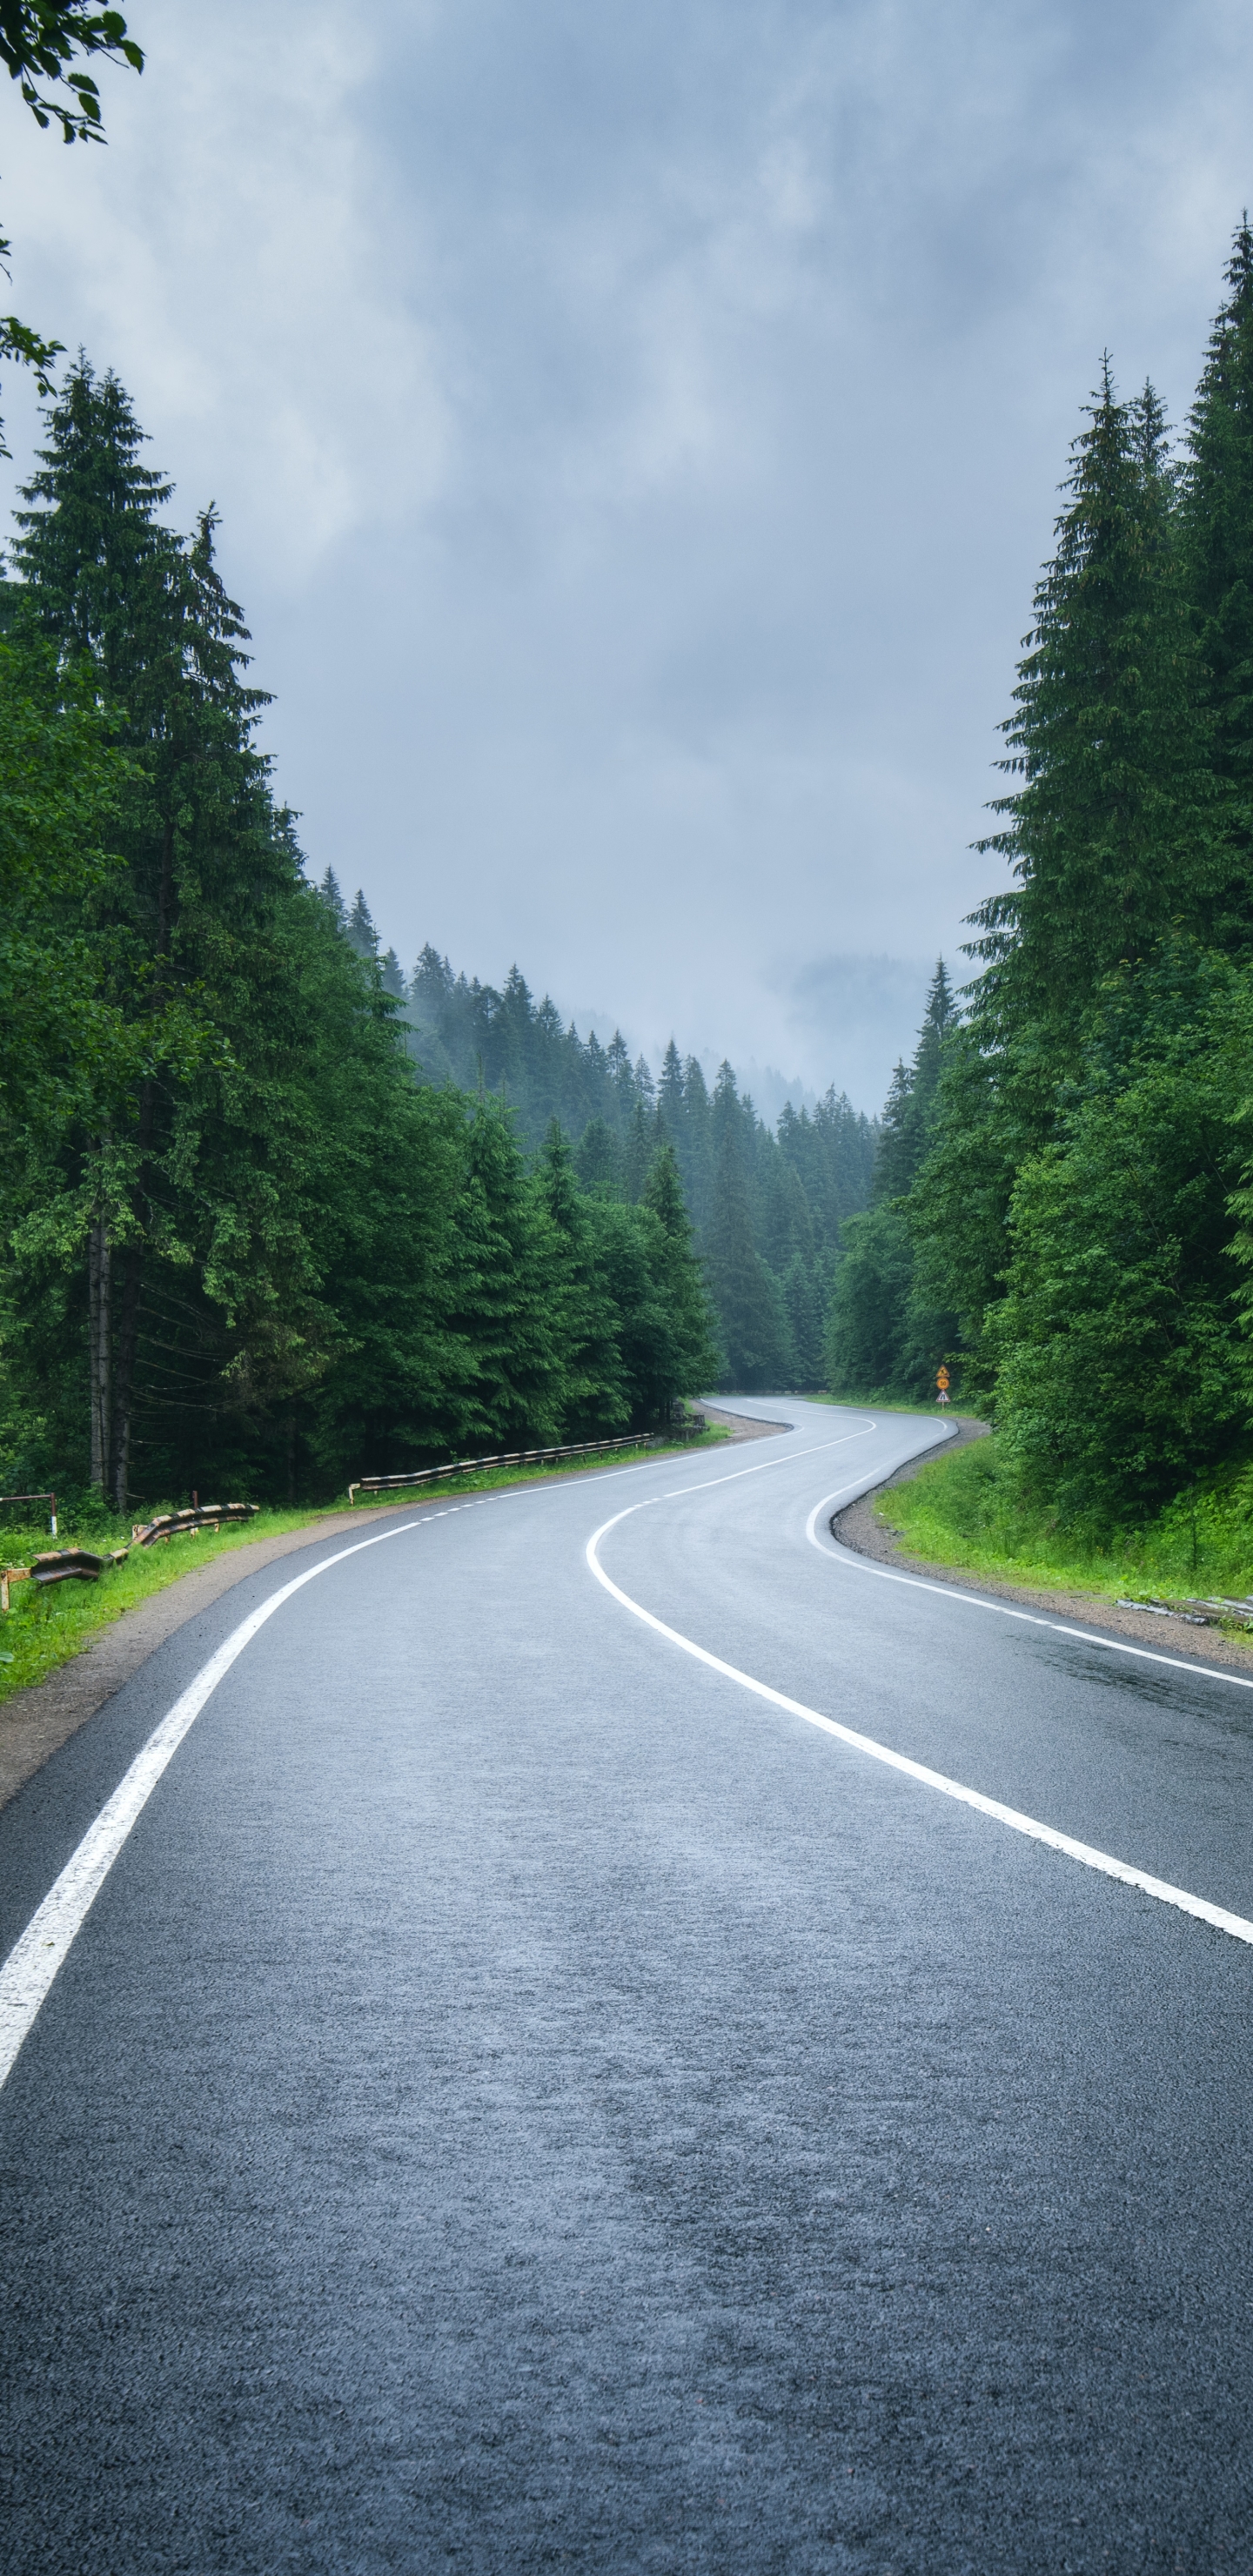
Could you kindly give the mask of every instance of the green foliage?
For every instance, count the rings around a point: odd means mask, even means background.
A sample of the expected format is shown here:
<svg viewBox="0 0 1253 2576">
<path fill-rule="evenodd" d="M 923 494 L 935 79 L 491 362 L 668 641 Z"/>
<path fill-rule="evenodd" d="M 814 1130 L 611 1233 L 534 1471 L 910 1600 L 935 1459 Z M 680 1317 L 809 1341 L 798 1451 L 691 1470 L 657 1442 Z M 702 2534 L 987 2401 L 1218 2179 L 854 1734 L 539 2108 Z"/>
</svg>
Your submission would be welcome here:
<svg viewBox="0 0 1253 2576">
<path fill-rule="evenodd" d="M 96 10 L 89 0 L 0 0 L 0 59 L 41 129 L 57 126 L 66 144 L 82 139 L 103 140 L 102 113 L 97 83 L 85 64 L 97 55 L 142 71 L 145 60 L 118 10 Z M 14 315 L 0 319 L 0 362 L 9 358 L 32 369 L 41 398 L 51 393 L 54 362 L 63 352 L 63 343 L 48 340 Z M 0 267 L 8 276 L 9 241 L 0 238 Z M 39 83 L 49 83 L 65 95 L 50 98 Z M 0 430 L 0 457 L 10 454 Z"/>
<path fill-rule="evenodd" d="M 253 735 L 265 696 L 248 681 L 247 630 L 217 571 L 211 510 L 183 537 L 166 521 L 171 486 L 143 461 L 144 439 L 123 386 L 79 360 L 46 415 L 46 439 L 23 495 L 0 641 L 0 1122 L 0 1472 L 10 1483 L 53 1482 L 99 1515 L 208 1486 L 293 1500 L 364 1472 L 401 1472 L 467 1449 L 510 1448 L 654 1427 L 729 1366 L 737 1384 L 811 1382 L 820 1367 L 821 1306 L 843 1219 L 866 1198 L 874 1131 L 834 1095 L 769 1132 L 725 1065 L 711 1102 L 698 1062 L 669 1049 L 660 1088 L 620 1039 L 580 1041 L 513 971 L 500 993 L 457 977 L 428 949 L 408 982 L 374 925 L 363 889 L 348 904 L 332 869 L 315 891 Z M 547 1103 L 548 1140 L 539 1151 L 533 1121 Z M 573 1152 L 558 1114 L 572 1101 Z"/>
<path fill-rule="evenodd" d="M 1171 458 L 1156 397 L 1120 404 L 1107 369 L 1073 456 L 1055 558 L 1042 577 L 1008 732 L 1011 779 L 989 847 L 1008 860 L 1015 882 L 979 908 L 973 952 L 983 963 L 965 1026 L 946 1041 L 929 1145 L 901 1207 L 914 1249 L 914 1293 L 950 1310 L 963 1345 L 965 1385 L 989 1396 L 998 1422 L 998 1510 L 1039 1519 L 1080 1549 L 1114 1544 L 1113 1534 L 1161 1528 L 1243 1477 L 1251 1443 L 1249 1337 L 1253 1314 L 1253 542 L 1253 234 L 1240 226 L 1180 465 Z"/>
<path fill-rule="evenodd" d="M 933 1394 L 939 1362 L 952 1359 L 959 1336 L 959 1324 L 924 1254 L 919 1256 L 910 1198 L 937 1134 L 945 1083 L 962 1056 L 958 1014 L 943 959 L 933 975 L 912 1065 L 897 1065 L 879 1132 L 870 1211 L 847 1219 L 827 1318 L 826 1359 L 828 1383 L 834 1392 L 884 1391 L 923 1397 Z"/>
<path fill-rule="evenodd" d="M 120 863 L 108 846 L 117 828 L 128 765 L 108 743 L 106 720 L 77 675 L 60 675 L 54 650 L 28 635 L 0 645 L 0 986 L 6 999 L 0 1029 L 0 1144 L 10 1156 L 35 1135 L 45 1140 L 85 1113 L 99 1093 L 115 1087 L 127 1057 L 125 1028 L 109 994 L 90 929 Z"/>
<path fill-rule="evenodd" d="M 140 73 L 145 61 L 138 44 L 128 35 L 125 18 L 115 9 L 97 10 L 90 0 L 0 0 L 0 60 L 19 87 L 21 98 L 41 127 L 59 126 L 64 142 L 104 139 L 98 85 L 84 64 L 97 56 L 124 63 Z M 68 92 L 68 98 L 48 97 L 41 82 Z"/>
<path fill-rule="evenodd" d="M 913 1263 L 908 1230 L 898 1209 L 883 1204 L 849 1220 L 844 1231 L 844 1249 L 833 1292 L 827 1330 L 827 1382 L 833 1394 L 895 1388 L 902 1377 Z"/>
<path fill-rule="evenodd" d="M 825 1298 L 845 1219 L 867 1204 L 877 1130 L 832 1088 L 813 1111 L 785 1106 L 772 1135 L 724 1063 L 712 1101 L 700 1063 L 669 1042 L 657 1086 L 642 1057 L 633 1064 L 620 1032 L 605 1046 L 563 1025 L 550 999 L 537 1003 L 516 967 L 500 991 L 459 974 L 429 945 L 420 954 L 402 1003 L 414 1058 L 428 1078 L 496 1092 L 516 1109 L 520 1140 L 535 1144 L 554 1118 L 572 1141 L 575 1171 L 585 1190 L 600 1200 L 639 1205 L 659 1149 L 670 1148 L 707 1271 L 722 1345 L 721 1383 L 742 1388 L 819 1383 Z M 322 889 L 347 921 L 338 884 Z"/>
<path fill-rule="evenodd" d="M 1001 1041 L 1029 1021 L 1048 1030 L 1058 1071 L 1064 1071 L 1083 1010 L 1101 979 L 1122 961 L 1144 956 L 1185 912 L 1193 917 L 1218 884 L 1221 829 L 1206 720 L 1199 706 L 1195 649 L 1175 531 L 1177 478 L 1168 458 L 1162 414 L 1150 387 L 1130 406 L 1116 401 L 1107 365 L 1085 429 L 1075 444 L 1055 557 L 1039 584 L 1002 767 L 1020 782 L 994 805 L 1004 825 L 981 846 L 1007 858 L 1018 886 L 988 899 L 976 915 L 975 954 L 986 960 L 975 1015 Z"/>
<path fill-rule="evenodd" d="M 1129 1531 L 1096 1532 L 1088 1525 L 1061 1525 L 1047 1502 L 1025 1500 L 1017 1464 L 1005 1460 L 999 1433 L 929 1463 L 912 1479 L 885 1491 L 877 1510 L 914 1556 L 976 1575 L 1004 1575 L 1038 1589 L 1078 1589 L 1107 1595 L 1242 1598 L 1253 1592 L 1253 1471 L 1246 1469 L 1186 1493 Z"/>
<path fill-rule="evenodd" d="M 1185 583 L 1197 648 L 1198 692 L 1207 726 L 1211 764 L 1223 798 L 1226 862 L 1214 909 L 1214 932 L 1226 949 L 1247 956 L 1253 934 L 1253 495 L 1253 238 L 1246 220 L 1238 229 L 1227 273 L 1228 296 L 1217 317 L 1190 422 L 1189 451 L 1181 498 L 1181 548 Z"/>
<path fill-rule="evenodd" d="M 1056 1141 L 1022 1163 L 1011 1200 L 1008 1286 L 990 1327 L 998 1368 L 996 1405 L 1002 1453 L 1020 1474 L 1024 1496 L 1047 1496 L 1061 1519 L 1107 1528 L 1138 1521 L 1239 1453 L 1247 1438 L 1249 1379 L 1237 1336 L 1240 1275 L 1232 1243 L 1230 1200 L 1250 1151 L 1248 1098 L 1253 1066 L 1253 994 L 1222 960 L 1184 949 L 1141 975 L 1117 979 L 1094 1018 L 1081 1076 L 1067 1093 Z"/>
</svg>

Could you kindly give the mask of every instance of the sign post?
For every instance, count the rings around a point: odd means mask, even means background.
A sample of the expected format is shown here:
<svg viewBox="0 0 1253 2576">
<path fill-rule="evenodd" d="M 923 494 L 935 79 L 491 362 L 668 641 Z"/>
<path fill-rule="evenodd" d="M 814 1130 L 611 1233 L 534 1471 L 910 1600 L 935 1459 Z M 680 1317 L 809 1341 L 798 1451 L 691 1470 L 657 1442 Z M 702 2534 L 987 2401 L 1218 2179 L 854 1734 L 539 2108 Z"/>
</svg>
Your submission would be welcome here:
<svg viewBox="0 0 1253 2576">
<path fill-rule="evenodd" d="M 949 1372 L 945 1366 L 941 1365 L 936 1378 L 939 1405 L 947 1405 L 950 1400 L 949 1394 L 950 1380 Z"/>
</svg>

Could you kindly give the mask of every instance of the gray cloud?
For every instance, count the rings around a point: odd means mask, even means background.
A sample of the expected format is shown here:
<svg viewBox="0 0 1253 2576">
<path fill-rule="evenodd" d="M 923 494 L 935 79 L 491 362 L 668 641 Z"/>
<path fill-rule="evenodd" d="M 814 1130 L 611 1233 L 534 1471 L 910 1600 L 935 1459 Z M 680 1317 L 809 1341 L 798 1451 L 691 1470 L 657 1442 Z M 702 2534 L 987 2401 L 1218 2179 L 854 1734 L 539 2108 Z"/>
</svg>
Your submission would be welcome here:
<svg viewBox="0 0 1253 2576">
<path fill-rule="evenodd" d="M 928 968 L 991 878 L 972 850 L 1067 443 L 1107 342 L 1128 385 L 1151 369 L 1177 416 L 1193 384 L 1231 226 L 1248 194 L 1253 27 L 1238 7 L 897 0 L 639 0 L 631 11 L 480 0 L 330 9 L 181 3 L 136 20 L 152 59 L 142 82 L 108 82 L 109 151 L 66 153 L 25 129 L 11 99 L 2 155 L 17 309 L 123 374 L 186 513 L 213 494 L 224 512 L 223 566 L 251 616 L 261 678 L 279 693 L 267 734 L 314 863 L 365 884 L 385 933 L 406 957 L 426 938 L 491 978 L 517 959 L 534 985 L 596 998 L 642 1038 L 776 1065 L 876 1106 L 894 1054 L 912 1044 Z M 17 466 L 34 430 L 28 404 L 6 388 Z"/>
</svg>

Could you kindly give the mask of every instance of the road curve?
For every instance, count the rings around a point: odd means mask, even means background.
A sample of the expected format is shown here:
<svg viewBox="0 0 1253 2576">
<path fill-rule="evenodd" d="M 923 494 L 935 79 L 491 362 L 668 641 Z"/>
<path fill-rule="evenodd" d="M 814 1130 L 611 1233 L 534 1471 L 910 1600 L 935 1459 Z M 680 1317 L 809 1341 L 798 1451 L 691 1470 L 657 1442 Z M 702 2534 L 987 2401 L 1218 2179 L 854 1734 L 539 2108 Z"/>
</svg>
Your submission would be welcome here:
<svg viewBox="0 0 1253 2576">
<path fill-rule="evenodd" d="M 21 1957 L 23 1937 L 159 1727 L 212 1663 L 220 1677 L 134 1808 L 0 2090 L 0 2550 L 12 2576 L 548 2569 L 799 2571 L 1245 2570 L 1253 2563 L 1250 1945 L 1178 1897 L 1253 1923 L 1253 1695 L 1225 1673 L 887 1575 L 835 1547 L 829 1514 L 938 1435 L 934 1424 L 772 1398 L 751 1408 L 793 1428 L 747 1447 L 474 1499 L 312 1548 L 246 1581 L 187 1625 L 0 1813 L 0 1953 Z M 1163 1886 L 1168 1902 L 1073 1856 L 1071 1845 Z"/>
</svg>

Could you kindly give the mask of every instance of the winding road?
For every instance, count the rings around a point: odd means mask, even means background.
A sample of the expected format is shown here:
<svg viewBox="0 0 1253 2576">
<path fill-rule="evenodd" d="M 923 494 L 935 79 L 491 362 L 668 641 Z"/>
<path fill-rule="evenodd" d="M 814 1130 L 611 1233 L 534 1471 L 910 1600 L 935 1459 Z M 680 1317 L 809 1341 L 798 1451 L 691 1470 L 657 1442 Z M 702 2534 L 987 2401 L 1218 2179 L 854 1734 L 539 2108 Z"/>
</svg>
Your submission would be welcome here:
<svg viewBox="0 0 1253 2576">
<path fill-rule="evenodd" d="M 0 2561 L 11 2576 L 382 2576 L 390 2570 L 855 2571 L 861 2576 L 1253 2569 L 1253 1691 L 1246 1678 L 871 1565 L 835 1545 L 830 1515 L 944 1433 L 929 1421 L 778 1400 L 740 1406 L 792 1428 L 748 1444 L 395 1514 L 251 1575 L 176 1633 L 0 1814 Z"/>
</svg>

